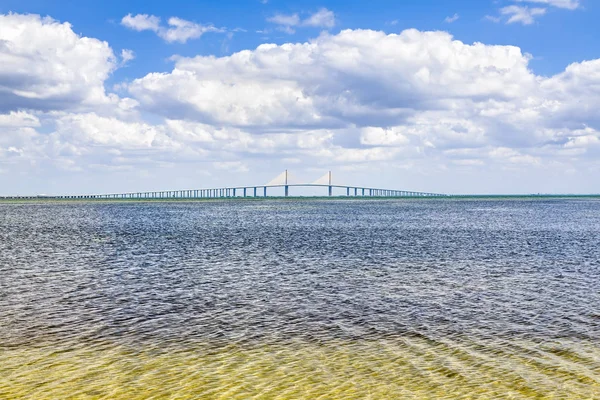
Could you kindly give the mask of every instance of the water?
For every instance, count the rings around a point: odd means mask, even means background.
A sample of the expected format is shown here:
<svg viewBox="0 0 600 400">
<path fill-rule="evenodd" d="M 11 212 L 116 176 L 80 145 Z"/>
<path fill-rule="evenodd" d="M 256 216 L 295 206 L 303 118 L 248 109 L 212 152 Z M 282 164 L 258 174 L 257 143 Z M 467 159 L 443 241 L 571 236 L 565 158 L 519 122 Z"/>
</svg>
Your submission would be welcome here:
<svg viewBox="0 0 600 400">
<path fill-rule="evenodd" d="M 600 398 L 600 200 L 574 200 L 425 200 L 283 201 L 279 200 L 153 203 L 44 203 L 0 204 L 0 399 L 60 399 L 303 398 Z"/>
</svg>

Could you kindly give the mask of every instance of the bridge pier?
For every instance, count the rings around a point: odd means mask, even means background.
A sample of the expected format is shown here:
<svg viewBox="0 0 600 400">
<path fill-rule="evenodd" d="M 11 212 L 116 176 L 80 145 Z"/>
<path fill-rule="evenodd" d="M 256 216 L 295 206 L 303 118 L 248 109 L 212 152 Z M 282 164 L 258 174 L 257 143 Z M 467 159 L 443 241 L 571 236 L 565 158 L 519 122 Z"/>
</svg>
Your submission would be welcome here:
<svg viewBox="0 0 600 400">
<path fill-rule="evenodd" d="M 331 184 L 328 188 L 328 194 L 331 198 L 332 194 L 332 188 Z"/>
<path fill-rule="evenodd" d="M 346 196 L 349 197 L 350 195 L 350 188 L 348 187 L 346 187 Z"/>
<path fill-rule="evenodd" d="M 252 188 L 254 189 L 254 197 L 257 197 L 257 187 Z"/>
<path fill-rule="evenodd" d="M 264 190 L 264 197 L 267 197 L 267 188 L 265 185 Z"/>
</svg>

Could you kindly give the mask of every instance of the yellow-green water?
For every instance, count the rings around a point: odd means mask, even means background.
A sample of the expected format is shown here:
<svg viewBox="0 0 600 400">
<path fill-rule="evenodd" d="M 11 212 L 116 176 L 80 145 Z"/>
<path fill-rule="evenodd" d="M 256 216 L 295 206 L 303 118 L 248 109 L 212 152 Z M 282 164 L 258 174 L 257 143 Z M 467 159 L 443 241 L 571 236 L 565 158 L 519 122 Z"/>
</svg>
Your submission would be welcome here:
<svg viewBox="0 0 600 400">
<path fill-rule="evenodd" d="M 268 345 L 211 347 L 207 346 L 134 349 L 106 343 L 82 344 L 78 346 L 4 349 L 0 354 L 0 399 L 181 399 L 196 398 L 219 399 L 388 399 L 411 398 L 419 399 L 464 398 L 480 399 L 503 398 L 593 399 L 600 398 L 600 346 L 574 341 L 558 341 L 539 343 L 516 341 L 494 341 L 490 343 L 463 341 L 434 341 L 424 338 L 410 337 L 391 340 L 330 342 L 325 344 L 301 342 Z"/>
</svg>

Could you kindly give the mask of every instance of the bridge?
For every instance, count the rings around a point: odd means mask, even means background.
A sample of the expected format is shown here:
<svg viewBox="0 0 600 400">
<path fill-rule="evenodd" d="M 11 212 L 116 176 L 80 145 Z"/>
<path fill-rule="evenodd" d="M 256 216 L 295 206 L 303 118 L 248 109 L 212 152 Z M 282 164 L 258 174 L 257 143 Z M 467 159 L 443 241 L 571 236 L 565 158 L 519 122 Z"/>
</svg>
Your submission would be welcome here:
<svg viewBox="0 0 600 400">
<path fill-rule="evenodd" d="M 286 170 L 280 174 L 268 183 L 263 185 L 237 186 L 213 188 L 180 190 L 137 192 L 104 194 L 64 195 L 12 196 L 0 196 L 0 199 L 120 199 L 190 199 L 250 197 L 281 197 L 279 196 L 268 196 L 268 189 L 282 188 L 284 197 L 289 197 L 291 188 L 325 188 L 327 196 L 333 196 L 334 189 L 343 192 L 337 196 L 356 197 L 444 197 L 444 194 L 430 193 L 368 187 L 341 185 L 332 183 L 332 175 L 330 171 L 312 183 L 294 183 L 290 173 Z"/>
</svg>

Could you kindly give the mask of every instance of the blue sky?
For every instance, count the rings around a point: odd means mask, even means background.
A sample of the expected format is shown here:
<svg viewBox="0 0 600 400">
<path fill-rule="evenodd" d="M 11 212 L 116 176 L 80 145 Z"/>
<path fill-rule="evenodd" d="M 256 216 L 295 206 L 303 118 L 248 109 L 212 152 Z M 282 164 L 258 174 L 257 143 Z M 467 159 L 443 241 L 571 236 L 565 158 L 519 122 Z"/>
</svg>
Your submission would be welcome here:
<svg viewBox="0 0 600 400">
<path fill-rule="evenodd" d="M 219 2 L 157 1 L 4 1 L 0 1 L 0 54 L 0 96 L 0 194 L 174 189 L 222 184 L 264 183 L 285 167 L 308 179 L 332 168 L 343 182 L 442 192 L 479 193 L 600 192 L 594 180 L 599 175 L 600 126 L 594 109 L 600 98 L 599 28 L 600 4 L 591 0 L 349 1 L 223 1 Z"/>
</svg>

